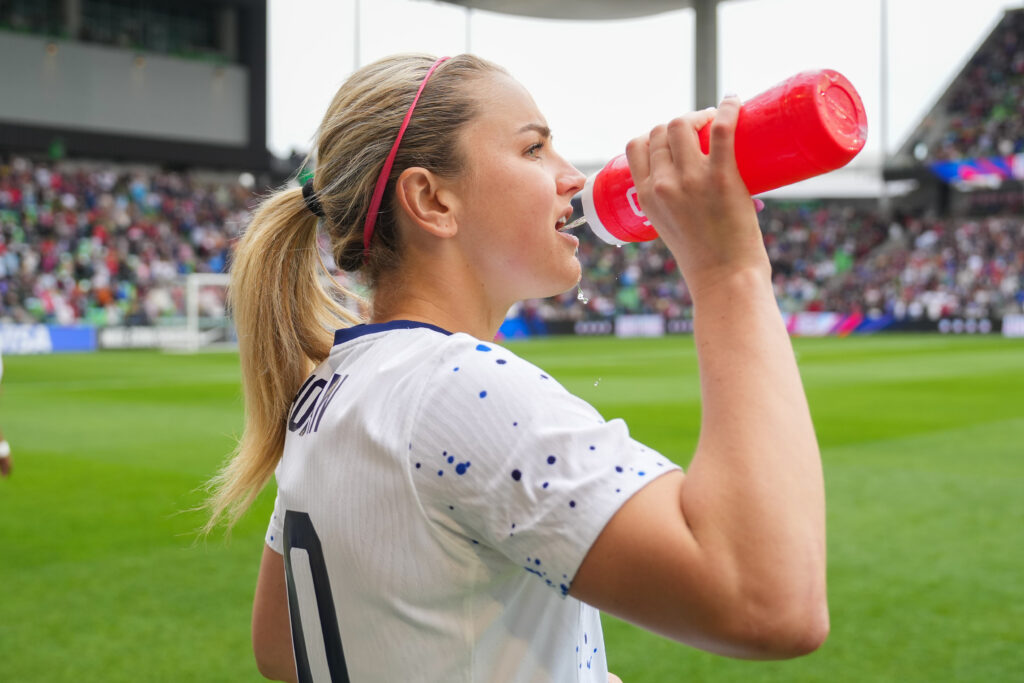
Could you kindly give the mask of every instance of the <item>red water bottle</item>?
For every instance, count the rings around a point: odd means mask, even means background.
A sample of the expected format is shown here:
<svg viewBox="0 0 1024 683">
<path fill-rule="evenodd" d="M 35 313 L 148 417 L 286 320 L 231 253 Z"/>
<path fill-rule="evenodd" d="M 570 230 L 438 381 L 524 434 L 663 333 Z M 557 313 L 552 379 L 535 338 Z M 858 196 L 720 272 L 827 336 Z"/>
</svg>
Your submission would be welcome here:
<svg viewBox="0 0 1024 683">
<path fill-rule="evenodd" d="M 847 164 L 864 146 L 867 133 L 866 115 L 860 96 L 846 78 L 833 70 L 824 69 L 797 74 L 744 103 L 740 111 L 735 134 L 735 154 L 739 172 L 750 194 L 757 194 L 834 170 Z M 574 210 L 572 220 L 583 217 L 597 236 L 611 244 L 654 240 L 658 236 L 640 206 L 625 154 L 621 154 L 587 179 L 584 189 L 572 199 Z M 702 151 L 709 153 L 710 123 L 698 132 Z"/>
</svg>

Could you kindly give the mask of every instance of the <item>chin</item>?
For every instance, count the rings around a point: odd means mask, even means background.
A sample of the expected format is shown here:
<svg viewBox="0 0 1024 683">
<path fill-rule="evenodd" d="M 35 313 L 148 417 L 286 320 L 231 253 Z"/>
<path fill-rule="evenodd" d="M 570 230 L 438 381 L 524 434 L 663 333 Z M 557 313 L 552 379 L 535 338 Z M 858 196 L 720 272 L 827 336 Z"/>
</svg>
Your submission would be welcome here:
<svg viewBox="0 0 1024 683">
<path fill-rule="evenodd" d="M 567 270 L 565 278 L 559 278 L 559 284 L 556 288 L 556 291 L 549 296 L 554 296 L 563 293 L 577 287 L 581 281 L 582 277 L 582 269 L 578 259 L 574 258 L 572 267 Z"/>
<path fill-rule="evenodd" d="M 578 259 L 574 256 L 570 263 L 559 263 L 556 272 L 548 271 L 547 276 L 532 280 L 537 285 L 537 289 L 529 288 L 533 291 L 520 293 L 519 300 L 538 298 L 547 298 L 559 295 L 576 287 L 582 279 L 582 268 Z"/>
</svg>

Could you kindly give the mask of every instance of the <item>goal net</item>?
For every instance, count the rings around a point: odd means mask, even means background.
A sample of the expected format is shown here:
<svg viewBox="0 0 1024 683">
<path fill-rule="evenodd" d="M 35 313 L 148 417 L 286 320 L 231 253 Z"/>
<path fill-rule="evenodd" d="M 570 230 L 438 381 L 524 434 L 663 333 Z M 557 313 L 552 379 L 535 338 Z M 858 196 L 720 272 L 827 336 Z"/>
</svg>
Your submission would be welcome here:
<svg viewBox="0 0 1024 683">
<path fill-rule="evenodd" d="M 182 346 L 189 351 L 197 351 L 201 349 L 215 347 L 237 347 L 237 337 L 234 326 L 227 309 L 227 289 L 229 281 L 229 275 L 225 273 L 196 273 L 187 276 L 185 298 L 186 327 Z"/>
<path fill-rule="evenodd" d="M 237 348 L 237 334 L 229 311 L 227 298 L 229 275 L 225 273 L 201 273 L 187 275 L 185 283 L 185 328 L 176 330 L 180 334 L 164 336 L 160 345 L 164 348 L 193 352 L 204 349 Z M 331 277 L 324 275 L 322 282 L 325 288 L 336 297 L 337 302 L 346 309 L 358 315 L 367 315 L 366 304 L 361 285 L 342 274 Z"/>
</svg>

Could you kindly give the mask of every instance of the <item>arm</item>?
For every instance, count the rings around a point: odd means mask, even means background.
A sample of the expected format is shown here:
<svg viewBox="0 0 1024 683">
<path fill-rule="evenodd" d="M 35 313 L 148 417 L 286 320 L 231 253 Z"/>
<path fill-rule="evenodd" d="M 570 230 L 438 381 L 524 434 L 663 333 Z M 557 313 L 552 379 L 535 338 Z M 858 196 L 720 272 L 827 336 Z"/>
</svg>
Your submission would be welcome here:
<svg viewBox="0 0 1024 683">
<path fill-rule="evenodd" d="M 267 679 L 293 682 L 297 680 L 292 643 L 283 556 L 264 545 L 254 601 L 252 623 L 252 638 L 254 653 L 260 673 Z"/>
<path fill-rule="evenodd" d="M 739 104 L 727 99 L 717 112 L 700 112 L 655 129 L 648 138 L 634 140 L 626 150 L 642 206 L 679 262 L 695 302 L 695 337 L 700 369 L 703 414 L 700 439 L 687 475 L 669 473 L 645 487 L 619 510 L 591 548 L 572 585 L 573 595 L 606 611 L 677 640 L 725 655 L 748 658 L 790 657 L 810 652 L 821 644 L 829 631 L 825 584 L 824 490 L 819 451 L 793 352 L 771 289 L 770 268 L 750 198 L 736 169 L 732 145 Z M 696 130 L 713 117 L 711 156 L 705 157 L 698 148 Z"/>
</svg>

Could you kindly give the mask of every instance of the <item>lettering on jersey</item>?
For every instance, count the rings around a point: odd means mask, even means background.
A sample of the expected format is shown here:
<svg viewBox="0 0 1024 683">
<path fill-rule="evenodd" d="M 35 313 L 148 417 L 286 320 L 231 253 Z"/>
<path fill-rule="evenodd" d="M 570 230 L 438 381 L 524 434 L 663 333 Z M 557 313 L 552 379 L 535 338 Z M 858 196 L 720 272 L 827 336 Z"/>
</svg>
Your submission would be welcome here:
<svg viewBox="0 0 1024 683">
<path fill-rule="evenodd" d="M 297 432 L 302 436 L 317 431 L 325 411 L 339 389 L 349 376 L 334 374 L 329 381 L 325 379 L 314 376 L 309 377 L 296 394 L 288 420 L 288 431 Z"/>
</svg>

